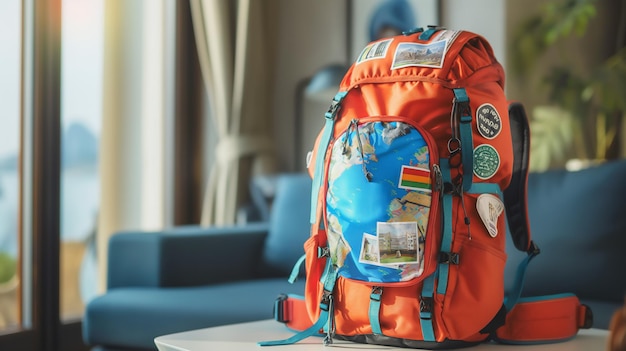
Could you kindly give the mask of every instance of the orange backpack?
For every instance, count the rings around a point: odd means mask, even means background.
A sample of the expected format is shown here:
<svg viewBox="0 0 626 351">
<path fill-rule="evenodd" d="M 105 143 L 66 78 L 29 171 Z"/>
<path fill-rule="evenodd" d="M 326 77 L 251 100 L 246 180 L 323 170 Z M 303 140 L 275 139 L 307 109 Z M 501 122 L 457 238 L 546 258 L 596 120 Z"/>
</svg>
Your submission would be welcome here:
<svg viewBox="0 0 626 351">
<path fill-rule="evenodd" d="M 567 294 L 519 301 L 525 266 L 540 251 L 531 240 L 526 210 L 526 190 L 529 135 L 526 117 L 520 104 L 509 104 L 504 93 L 504 72 L 486 39 L 473 33 L 430 27 L 369 43 L 347 72 L 326 116 L 326 124 L 316 142 L 309 165 L 313 178 L 310 238 L 305 242 L 306 281 L 304 298 L 282 297 L 277 301 L 276 318 L 294 329 L 303 331 L 286 340 L 260 342 L 264 345 L 288 344 L 319 333 L 325 334 L 327 344 L 334 338 L 372 344 L 433 349 L 464 347 L 494 339 L 506 342 L 538 342 L 565 339 L 575 335 L 579 327 L 590 327 L 590 312 L 575 296 Z M 516 248 L 529 254 L 520 265 L 516 286 L 505 297 L 504 272 L 506 260 L 505 243 L 509 227 Z"/>
</svg>

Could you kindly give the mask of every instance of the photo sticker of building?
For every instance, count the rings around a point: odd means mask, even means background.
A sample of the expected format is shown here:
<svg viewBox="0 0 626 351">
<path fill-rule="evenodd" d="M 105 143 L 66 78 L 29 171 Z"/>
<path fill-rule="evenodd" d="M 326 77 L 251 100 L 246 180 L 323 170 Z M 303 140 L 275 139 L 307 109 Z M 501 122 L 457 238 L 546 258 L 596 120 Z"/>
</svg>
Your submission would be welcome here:
<svg viewBox="0 0 626 351">
<path fill-rule="evenodd" d="M 418 253 L 419 249 L 418 232 L 417 222 L 378 222 L 377 229 L 379 256 L 379 260 L 382 265 L 396 265 L 402 263 L 419 263 L 419 257 Z"/>
<path fill-rule="evenodd" d="M 381 59 L 386 57 L 388 47 L 392 40 L 392 39 L 372 43 L 365 47 L 359 56 L 357 60 L 357 64 L 366 61 L 374 59 Z"/>
</svg>

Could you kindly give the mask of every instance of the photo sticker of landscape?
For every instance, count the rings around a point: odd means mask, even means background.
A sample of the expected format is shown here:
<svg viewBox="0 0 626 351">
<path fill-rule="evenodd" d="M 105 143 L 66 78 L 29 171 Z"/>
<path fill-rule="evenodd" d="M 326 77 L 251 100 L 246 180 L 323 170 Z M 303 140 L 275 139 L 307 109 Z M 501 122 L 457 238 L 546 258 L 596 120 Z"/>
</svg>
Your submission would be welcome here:
<svg viewBox="0 0 626 351">
<path fill-rule="evenodd" d="M 443 65 L 446 48 L 446 39 L 427 44 L 411 43 L 400 43 L 397 47 L 394 56 L 394 60 L 392 65 L 392 69 L 396 69 L 411 66 L 441 68 Z"/>
</svg>

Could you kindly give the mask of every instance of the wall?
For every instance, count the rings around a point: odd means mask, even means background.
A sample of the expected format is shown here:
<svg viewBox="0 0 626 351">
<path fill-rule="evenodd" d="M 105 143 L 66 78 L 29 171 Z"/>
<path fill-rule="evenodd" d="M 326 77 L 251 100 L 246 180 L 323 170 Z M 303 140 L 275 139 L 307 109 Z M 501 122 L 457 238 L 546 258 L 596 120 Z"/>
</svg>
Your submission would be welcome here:
<svg viewBox="0 0 626 351">
<path fill-rule="evenodd" d="M 462 29 L 474 32 L 483 36 L 489 41 L 499 62 L 506 68 L 506 23 L 509 19 L 504 15 L 509 1 L 477 0 L 468 1 L 466 0 L 441 0 L 442 14 L 442 25 L 448 28 L 455 29 Z"/>
<path fill-rule="evenodd" d="M 329 64 L 346 62 L 345 51 L 346 39 L 344 27 L 346 15 L 346 1 L 326 0 L 309 1 L 305 0 L 280 0 L 278 17 L 279 25 L 279 33 L 274 78 L 274 86 L 277 92 L 274 99 L 276 142 L 276 147 L 279 159 L 278 164 L 280 170 L 292 170 L 296 168 L 294 157 L 294 148 L 290 146 L 295 144 L 294 127 L 295 101 L 296 87 L 300 81 L 310 76 L 317 70 Z M 301 155 L 302 162 L 299 166 L 304 163 L 305 155 Z"/>
<path fill-rule="evenodd" d="M 279 169 L 283 171 L 303 170 L 305 163 L 306 151 L 312 147 L 312 142 L 323 125 L 323 114 L 330 103 L 333 93 L 328 91 L 319 94 L 305 106 L 308 116 L 318 110 L 319 122 L 308 117 L 304 122 L 304 132 L 301 141 L 295 140 L 295 96 L 298 83 L 305 79 L 324 66 L 348 61 L 346 50 L 346 32 L 347 2 L 334 0 L 278 0 L 280 4 L 278 18 L 279 34 L 273 86 L 278 92 L 274 99 L 276 142 Z M 496 56 L 501 62 L 505 63 L 505 2 L 489 0 L 474 0 L 470 2 L 462 0 L 441 0 L 441 24 L 449 28 L 470 30 L 483 35 L 491 42 Z M 297 156 L 292 146 L 299 142 L 302 146 Z M 354 6 L 358 6 L 360 1 L 354 0 Z"/>
</svg>

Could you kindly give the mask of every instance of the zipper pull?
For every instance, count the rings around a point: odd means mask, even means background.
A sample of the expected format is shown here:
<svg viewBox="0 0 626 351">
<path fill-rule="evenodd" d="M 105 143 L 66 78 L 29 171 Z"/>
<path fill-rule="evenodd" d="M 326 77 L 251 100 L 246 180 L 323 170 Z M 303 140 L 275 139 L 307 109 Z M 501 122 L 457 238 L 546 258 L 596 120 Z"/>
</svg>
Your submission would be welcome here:
<svg viewBox="0 0 626 351">
<path fill-rule="evenodd" d="M 362 170 L 364 175 L 368 182 L 372 182 L 373 174 L 367 170 L 364 151 L 363 146 L 361 139 L 361 134 L 359 130 L 358 121 L 356 118 L 351 121 L 351 125 L 353 125 L 356 131 L 356 137 L 360 154 L 362 163 Z"/>
<path fill-rule="evenodd" d="M 353 125 L 352 120 L 351 122 L 348 126 L 346 131 L 344 135 L 344 138 L 342 142 L 342 155 L 345 156 L 349 154 L 350 150 L 349 146 L 350 140 L 350 135 Z"/>
<path fill-rule="evenodd" d="M 434 188 L 433 190 L 441 193 L 443 190 L 443 176 L 439 165 L 435 163 L 432 167 L 432 171 L 434 179 Z"/>
<path fill-rule="evenodd" d="M 460 186 L 460 199 L 464 216 L 464 223 L 466 224 L 467 228 L 468 236 L 469 240 L 472 240 L 471 230 L 470 223 L 470 219 L 468 215 L 465 203 L 464 192 L 462 186 Z"/>
</svg>

